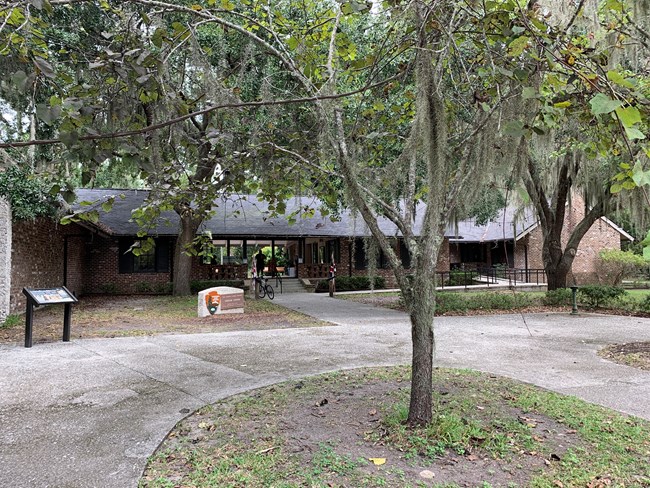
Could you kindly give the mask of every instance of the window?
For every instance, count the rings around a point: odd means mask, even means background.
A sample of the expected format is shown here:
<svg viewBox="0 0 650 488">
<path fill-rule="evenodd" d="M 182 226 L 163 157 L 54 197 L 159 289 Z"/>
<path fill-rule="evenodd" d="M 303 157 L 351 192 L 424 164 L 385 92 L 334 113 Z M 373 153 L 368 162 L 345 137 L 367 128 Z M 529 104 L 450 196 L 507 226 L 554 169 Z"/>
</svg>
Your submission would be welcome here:
<svg viewBox="0 0 650 488">
<path fill-rule="evenodd" d="M 142 251 L 138 254 L 133 256 L 133 272 L 155 272 L 156 268 L 155 263 L 156 248 L 155 244 L 152 248 Z"/>
<path fill-rule="evenodd" d="M 365 247 L 365 239 L 357 238 L 355 240 L 354 249 L 355 269 L 360 270 L 368 268 L 368 259 Z M 379 248 L 378 251 L 376 266 L 377 269 L 388 269 L 390 265 L 387 257 Z"/>
<path fill-rule="evenodd" d="M 411 256 L 409 251 L 403 240 L 399 240 L 400 252 L 400 256 L 403 267 L 407 269 L 411 267 Z"/>
<path fill-rule="evenodd" d="M 319 253 L 319 243 L 317 242 L 313 242 L 315 243 L 311 243 L 311 264 L 318 264 L 320 263 L 319 258 L 320 258 Z"/>
<path fill-rule="evenodd" d="M 170 240 L 163 238 L 154 239 L 155 243 L 153 248 L 144 252 L 138 256 L 135 255 L 129 250 L 134 243 L 139 240 L 131 238 L 125 238 L 119 240 L 119 273 L 123 274 L 132 273 L 164 273 L 169 272 L 170 266 Z"/>
<path fill-rule="evenodd" d="M 330 240 L 325 243 L 324 261 L 322 262 L 330 263 L 333 255 L 335 263 L 340 263 L 340 245 L 339 240 L 333 239 L 335 240 Z"/>
<path fill-rule="evenodd" d="M 354 253 L 355 269 L 360 270 L 367 269 L 368 266 L 363 239 L 357 238 L 354 244 Z"/>
</svg>

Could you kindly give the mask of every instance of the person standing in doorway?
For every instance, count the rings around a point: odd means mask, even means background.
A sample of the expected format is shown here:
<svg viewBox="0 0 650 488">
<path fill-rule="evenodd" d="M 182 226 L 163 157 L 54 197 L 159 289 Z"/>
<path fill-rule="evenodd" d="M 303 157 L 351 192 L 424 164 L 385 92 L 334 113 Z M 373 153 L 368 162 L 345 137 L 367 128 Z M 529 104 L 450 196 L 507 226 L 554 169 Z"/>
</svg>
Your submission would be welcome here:
<svg viewBox="0 0 650 488">
<path fill-rule="evenodd" d="M 260 249 L 258 253 L 256 254 L 255 259 L 255 263 L 258 276 L 261 277 L 263 276 L 264 267 L 265 261 L 265 257 L 261 249 Z"/>
</svg>

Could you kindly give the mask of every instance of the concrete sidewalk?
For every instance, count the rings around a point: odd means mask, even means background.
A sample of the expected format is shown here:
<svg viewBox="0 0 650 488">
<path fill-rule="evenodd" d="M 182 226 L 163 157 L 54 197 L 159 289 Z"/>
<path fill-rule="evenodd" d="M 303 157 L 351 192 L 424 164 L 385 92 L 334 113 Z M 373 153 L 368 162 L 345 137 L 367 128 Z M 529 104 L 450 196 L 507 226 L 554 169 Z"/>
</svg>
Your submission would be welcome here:
<svg viewBox="0 0 650 488">
<path fill-rule="evenodd" d="M 0 345 L 0 486 L 23 487 L 135 487 L 147 459 L 176 422 L 199 407 L 236 393 L 285 380 L 338 369 L 409 363 L 410 359 L 410 327 L 405 314 L 314 294 L 277 295 L 275 301 L 339 325 L 322 328 L 88 340 L 69 343 L 37 344 L 31 349 Z M 596 349 L 611 342 L 650 340 L 650 320 L 624 317 L 552 315 L 452 317 L 436 320 L 438 366 L 467 367 L 506 375 L 650 419 L 650 373 L 599 360 Z"/>
</svg>

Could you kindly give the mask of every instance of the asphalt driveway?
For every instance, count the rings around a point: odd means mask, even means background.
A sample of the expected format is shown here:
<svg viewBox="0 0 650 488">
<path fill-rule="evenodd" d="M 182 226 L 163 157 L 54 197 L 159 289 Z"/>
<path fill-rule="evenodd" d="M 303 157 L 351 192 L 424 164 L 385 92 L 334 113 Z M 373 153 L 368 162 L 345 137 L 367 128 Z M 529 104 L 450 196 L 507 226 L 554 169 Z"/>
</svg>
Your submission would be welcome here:
<svg viewBox="0 0 650 488">
<path fill-rule="evenodd" d="M 335 370 L 368 366 L 403 364 L 410 362 L 410 327 L 405 314 L 314 294 L 287 294 L 275 297 L 277 302 L 338 325 L 320 328 L 86 340 L 67 343 L 37 344 L 31 349 L 0 345 L 0 486 L 23 487 L 135 487 L 148 457 L 176 422 L 199 407 L 237 393 L 284 380 Z M 441 366 L 472 368 L 512 377 L 581 398 L 650 420 L 650 373 L 600 360 L 595 352 L 608 343 L 650 340 L 650 319 L 594 315 L 537 314 L 441 318 L 436 320 L 437 364 Z"/>
</svg>

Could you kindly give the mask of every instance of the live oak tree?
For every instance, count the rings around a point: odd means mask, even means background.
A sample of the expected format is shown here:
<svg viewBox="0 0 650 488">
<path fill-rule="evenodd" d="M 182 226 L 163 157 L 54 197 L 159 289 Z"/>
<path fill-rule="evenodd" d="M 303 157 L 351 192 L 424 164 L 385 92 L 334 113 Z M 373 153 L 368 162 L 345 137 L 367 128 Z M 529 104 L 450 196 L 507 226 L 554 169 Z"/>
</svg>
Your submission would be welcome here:
<svg viewBox="0 0 650 488">
<path fill-rule="evenodd" d="M 543 236 L 543 258 L 549 290 L 566 287 L 569 273 L 581 240 L 596 220 L 605 215 L 616 205 L 617 194 L 623 189 L 631 190 L 635 185 L 632 175 L 641 181 L 647 159 L 648 101 L 648 79 L 639 57 L 645 41 L 639 35 L 632 5 L 619 1 L 600 2 L 593 0 L 582 1 L 574 9 L 549 0 L 537 5 L 553 19 L 540 29 L 533 23 L 523 35 L 527 53 L 522 52 L 522 61 L 539 65 L 534 82 L 524 89 L 520 106 L 522 114 L 508 127 L 513 137 L 521 138 L 519 162 L 529 204 L 536 210 Z M 565 219 L 574 195 L 577 205 L 584 206 L 584 216 L 568 230 Z M 629 53 L 634 51 L 636 58 L 630 58 Z"/>
<path fill-rule="evenodd" d="M 258 192 L 281 210 L 289 185 L 300 184 L 309 172 L 297 172 L 289 179 L 291 163 L 286 156 L 297 142 L 301 147 L 313 124 L 304 113 L 288 110 L 278 113 L 257 104 L 246 110 L 247 101 L 259 101 L 274 82 L 288 91 L 292 89 L 269 57 L 254 42 L 217 24 L 192 23 L 194 10 L 172 2 L 168 11 L 151 13 L 152 3 L 124 2 L 53 2 L 63 7 L 53 8 L 50 2 L 16 2 L 0 10 L 7 47 L 3 61 L 6 67 L 16 69 L 6 90 L 18 101 L 27 94 L 37 94 L 43 102 L 29 114 L 33 135 L 56 135 L 65 169 L 66 194 L 72 194 L 70 168 L 75 162 L 81 173 L 80 184 L 93 185 L 99 170 L 107 165 L 113 173 L 134 172 L 153 189 L 145 205 L 132 215 L 142 226 L 142 237 L 163 210 L 174 210 L 181 218 L 174 256 L 174 294 L 188 294 L 193 242 L 202 222 L 212 214 L 214 199 L 238 192 Z M 85 19 L 80 34 L 71 30 L 72 20 Z M 97 219 L 96 210 L 80 214 L 78 218 Z M 22 121 L 20 104 L 15 102 L 17 126 Z M 132 252 L 140 252 L 154 241 L 150 239 Z M 130 137 L 106 136 L 125 131 Z M 52 145 L 39 143 L 27 147 L 48 147 Z M 277 155 L 273 148 L 281 146 L 284 152 Z M 162 122 L 156 131 L 147 129 Z M 209 107 L 223 106 L 220 111 Z M 169 119 L 180 119 L 171 125 Z"/>
</svg>

